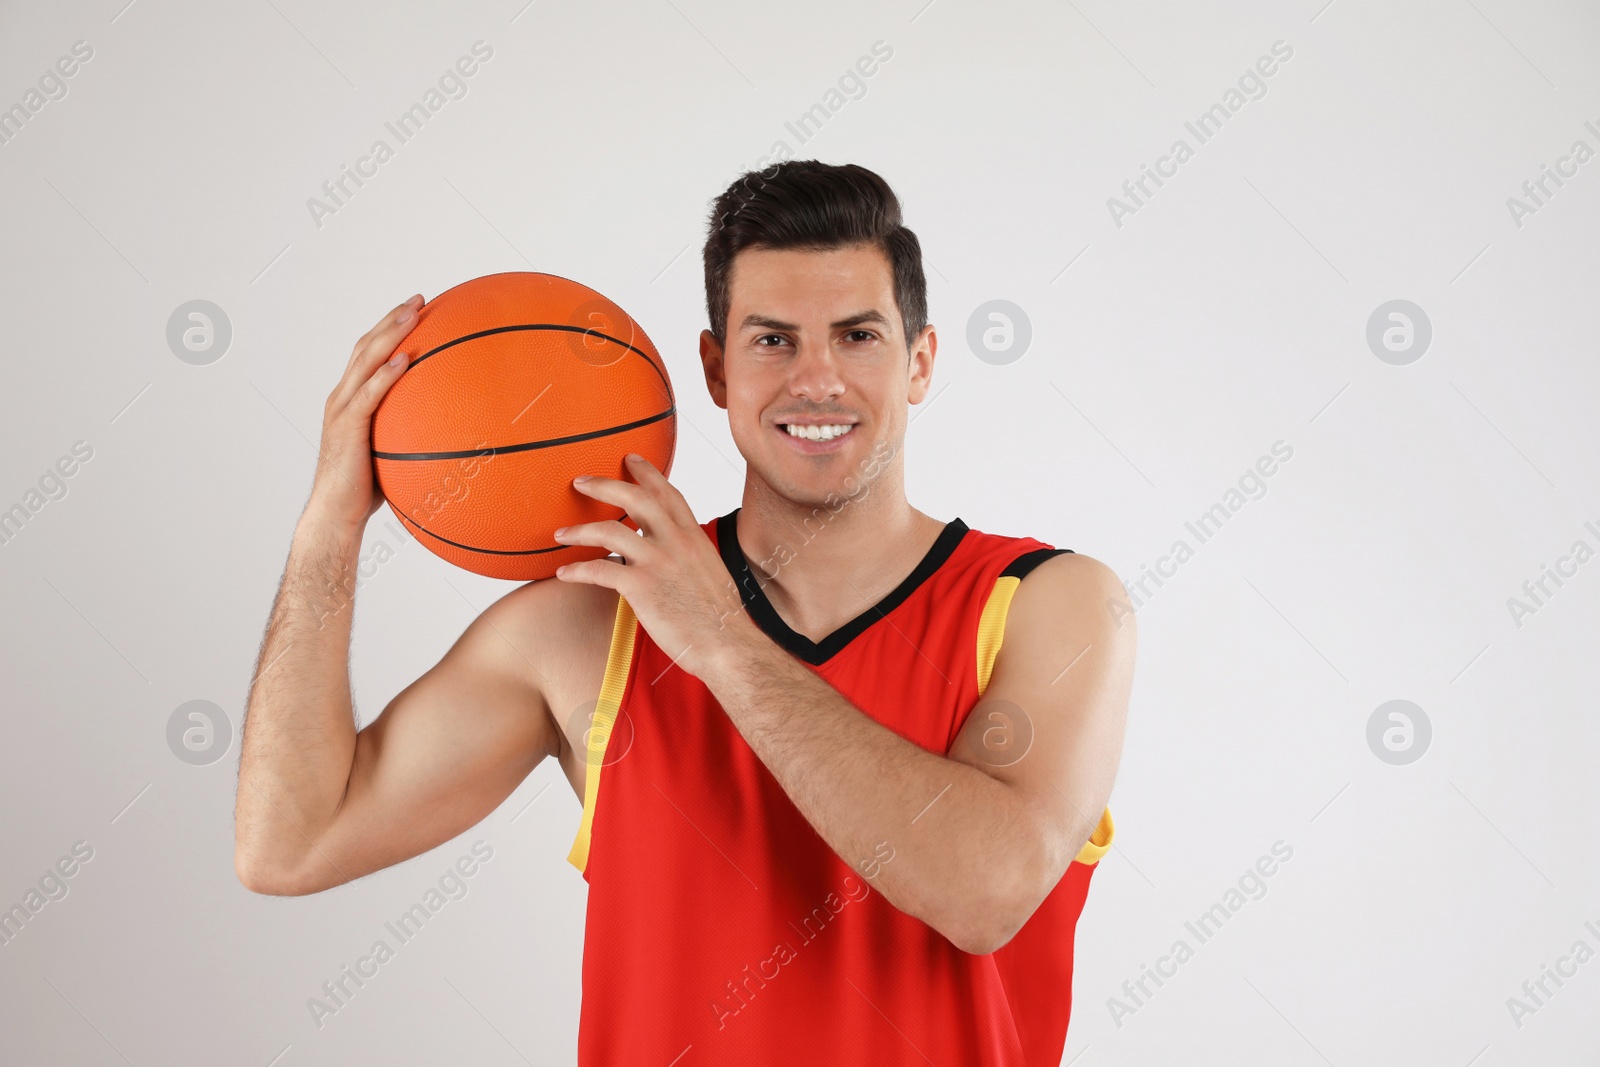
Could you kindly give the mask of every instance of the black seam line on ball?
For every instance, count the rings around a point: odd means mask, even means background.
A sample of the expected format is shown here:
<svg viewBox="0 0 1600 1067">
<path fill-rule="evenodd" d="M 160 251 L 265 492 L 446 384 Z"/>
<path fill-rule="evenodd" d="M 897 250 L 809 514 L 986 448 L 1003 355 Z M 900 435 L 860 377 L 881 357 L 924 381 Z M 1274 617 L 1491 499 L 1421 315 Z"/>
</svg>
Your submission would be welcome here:
<svg viewBox="0 0 1600 1067">
<path fill-rule="evenodd" d="M 373 452 L 373 458 L 402 461 L 417 461 L 484 457 L 563 445 L 620 433 L 645 426 L 673 416 L 675 412 L 675 406 L 647 418 L 616 426 L 552 439 L 476 449 L 439 452 L 404 453 Z"/>
<path fill-rule="evenodd" d="M 523 331 L 554 331 L 591 334 L 605 341 L 619 345 L 645 359 L 661 379 L 671 399 L 671 388 L 663 370 L 648 354 L 626 342 L 595 329 L 562 324 L 535 323 L 502 326 L 464 335 L 442 344 L 413 360 L 406 369 L 407 373 L 428 358 L 444 350 L 469 341 L 501 333 Z"/>
<path fill-rule="evenodd" d="M 423 533 L 441 542 L 461 549 L 478 553 L 508 556 L 530 555 L 541 554 L 578 547 L 574 545 L 556 545 L 551 547 L 525 550 L 496 550 L 462 544 L 443 537 L 427 529 L 413 519 L 402 515 L 402 520 Z"/>
</svg>

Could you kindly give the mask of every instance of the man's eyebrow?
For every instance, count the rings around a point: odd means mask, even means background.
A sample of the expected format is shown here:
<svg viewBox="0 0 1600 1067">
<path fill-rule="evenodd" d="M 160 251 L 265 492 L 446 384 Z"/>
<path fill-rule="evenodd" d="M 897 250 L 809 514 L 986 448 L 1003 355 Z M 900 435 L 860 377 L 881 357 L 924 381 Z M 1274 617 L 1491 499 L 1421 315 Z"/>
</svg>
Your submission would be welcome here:
<svg viewBox="0 0 1600 1067">
<path fill-rule="evenodd" d="M 887 327 L 892 326 L 890 320 L 876 309 L 868 309 L 829 324 L 831 329 L 844 329 L 868 323 L 873 323 Z M 746 316 L 741 325 L 741 329 L 755 327 L 793 332 L 800 331 L 800 326 L 757 314 L 751 314 Z"/>
</svg>

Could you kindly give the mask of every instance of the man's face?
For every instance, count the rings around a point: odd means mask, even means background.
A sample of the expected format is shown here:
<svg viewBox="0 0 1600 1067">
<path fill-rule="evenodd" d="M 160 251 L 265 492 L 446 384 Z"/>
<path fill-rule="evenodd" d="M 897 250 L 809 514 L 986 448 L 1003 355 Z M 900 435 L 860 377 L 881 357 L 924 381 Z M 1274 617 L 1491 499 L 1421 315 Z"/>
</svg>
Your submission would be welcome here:
<svg viewBox="0 0 1600 1067">
<path fill-rule="evenodd" d="M 730 306 L 725 347 L 707 330 L 700 336 L 702 361 L 713 400 L 728 411 L 731 430 L 753 478 L 762 478 L 781 497 L 814 506 L 857 493 L 863 479 L 882 469 L 904 440 L 908 404 L 922 402 L 928 391 L 937 343 L 930 325 L 908 347 L 893 290 L 892 270 L 885 254 L 873 245 L 863 245 L 820 251 L 749 248 L 737 254 L 730 270 Z"/>
</svg>

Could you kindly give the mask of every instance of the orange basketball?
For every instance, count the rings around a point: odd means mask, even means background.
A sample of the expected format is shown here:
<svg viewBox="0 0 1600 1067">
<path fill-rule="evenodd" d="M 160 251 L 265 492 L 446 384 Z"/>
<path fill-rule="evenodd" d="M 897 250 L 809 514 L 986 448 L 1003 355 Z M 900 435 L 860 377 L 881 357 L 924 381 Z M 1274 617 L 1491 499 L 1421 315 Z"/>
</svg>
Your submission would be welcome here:
<svg viewBox="0 0 1600 1067">
<path fill-rule="evenodd" d="M 547 579 L 562 564 L 606 557 L 604 547 L 561 545 L 551 537 L 555 528 L 616 518 L 636 529 L 620 508 L 584 495 L 571 486 L 574 476 L 588 474 L 629 481 L 624 456 L 635 451 L 668 474 L 676 445 L 675 399 L 664 363 L 640 327 L 612 301 L 576 281 L 543 273 L 510 272 L 473 279 L 442 293 L 419 312 L 417 324 L 400 346 L 412 360 L 373 413 L 372 442 L 377 482 L 391 509 L 420 542 L 449 562 L 481 575 L 514 580 Z"/>
</svg>

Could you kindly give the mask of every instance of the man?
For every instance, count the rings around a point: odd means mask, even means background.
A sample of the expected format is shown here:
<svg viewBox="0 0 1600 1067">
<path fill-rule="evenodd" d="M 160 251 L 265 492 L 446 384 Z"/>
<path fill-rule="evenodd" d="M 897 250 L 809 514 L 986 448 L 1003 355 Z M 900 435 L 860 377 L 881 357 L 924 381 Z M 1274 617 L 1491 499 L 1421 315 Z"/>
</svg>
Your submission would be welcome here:
<svg viewBox="0 0 1600 1067">
<path fill-rule="evenodd" d="M 790 160 L 736 181 L 715 203 L 704 258 L 710 326 L 699 338 L 705 381 L 749 467 L 740 508 L 703 524 L 655 466 L 630 456 L 627 479 L 580 478 L 577 489 L 623 509 L 641 532 L 611 521 L 558 530 L 560 544 L 607 547 L 617 558 L 583 560 L 505 595 L 473 622 L 446 655 L 357 733 L 347 679 L 348 612 L 327 619 L 323 590 L 347 585 L 365 523 L 378 506 L 368 439 L 372 410 L 406 365 L 402 345 L 422 298 L 401 304 L 357 343 L 344 377 L 326 404 L 321 465 L 295 537 L 252 687 L 240 769 L 236 867 L 244 885 L 262 894 L 314 893 L 424 852 L 463 832 L 492 812 L 545 756 L 556 757 L 584 808 L 570 858 L 589 882 L 579 1064 L 1059 1064 L 1070 1010 L 1073 933 L 1090 877 L 1114 833 L 1106 806 L 1120 755 L 1134 656 L 1132 613 L 1107 610 L 1126 593 L 1104 564 L 1030 538 L 988 534 L 916 511 L 904 497 L 902 449 L 910 405 L 928 396 L 938 339 L 927 315 L 919 245 L 884 180 L 865 168 Z"/>
</svg>

